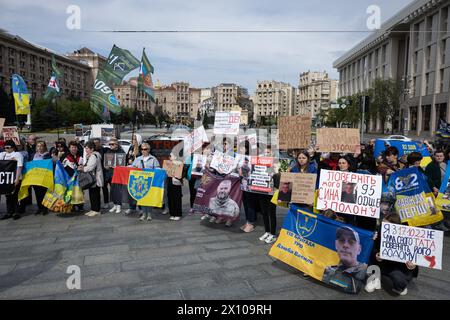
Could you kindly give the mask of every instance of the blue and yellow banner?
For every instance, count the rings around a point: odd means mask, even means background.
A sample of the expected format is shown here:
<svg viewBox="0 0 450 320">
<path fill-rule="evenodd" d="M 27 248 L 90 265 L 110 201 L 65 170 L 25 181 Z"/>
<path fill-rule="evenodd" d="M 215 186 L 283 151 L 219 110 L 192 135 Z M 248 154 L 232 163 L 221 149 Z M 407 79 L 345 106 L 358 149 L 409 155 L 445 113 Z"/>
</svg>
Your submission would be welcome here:
<svg viewBox="0 0 450 320">
<path fill-rule="evenodd" d="M 440 187 L 438 195 L 436 199 L 436 205 L 439 210 L 450 211 L 450 186 L 449 182 L 450 180 L 450 161 L 447 162 L 447 167 L 445 176 L 441 183 L 441 187 Z"/>
<path fill-rule="evenodd" d="M 128 191 L 131 197 L 137 201 L 137 205 L 156 207 L 162 207 L 164 191 L 164 183 L 167 176 L 165 170 L 159 169 L 145 169 L 141 170 L 133 170 L 129 172 Z"/>
<path fill-rule="evenodd" d="M 405 169 L 394 172 L 390 177 L 388 184 L 388 190 L 394 194 L 396 198 L 395 207 L 401 219 L 401 223 L 406 222 L 411 226 L 424 226 L 436 223 L 443 219 L 443 215 L 435 203 L 435 198 L 429 187 L 424 174 L 415 167 Z"/>
<path fill-rule="evenodd" d="M 348 293 L 358 293 L 365 283 L 367 265 L 373 246 L 373 232 L 357 228 L 328 218 L 322 215 L 313 213 L 292 204 L 288 213 L 285 218 L 279 237 L 270 250 L 269 255 L 284 262 L 316 279 Z"/>
<path fill-rule="evenodd" d="M 18 198 L 19 201 L 27 197 L 29 193 L 28 192 L 29 186 L 40 186 L 45 187 L 52 191 L 53 191 L 54 186 L 53 163 L 51 158 L 46 160 L 35 160 L 28 162 L 24 164 L 23 174 L 23 178 L 21 186 L 19 191 Z"/>
<path fill-rule="evenodd" d="M 54 193 L 59 196 L 60 199 L 64 199 L 65 204 L 84 204 L 84 199 L 83 192 L 79 185 L 78 180 L 78 174 L 77 170 L 71 178 L 67 172 L 59 161 L 56 162 L 54 177 Z"/>
<path fill-rule="evenodd" d="M 413 152 L 418 152 L 422 154 L 423 158 L 421 162 L 421 167 L 426 167 L 432 160 L 432 159 L 425 145 L 419 146 L 419 142 L 414 141 L 392 140 L 384 139 L 376 139 L 374 149 L 374 157 L 376 158 L 382 154 L 386 149 L 387 147 L 392 146 L 397 148 L 399 152 L 398 158 L 400 159 L 403 155 L 407 155 Z"/>
<path fill-rule="evenodd" d="M 16 115 L 25 115 L 30 114 L 30 95 L 28 92 L 26 84 L 21 76 L 16 74 L 12 74 L 12 89 L 15 102 L 15 111 Z"/>
</svg>

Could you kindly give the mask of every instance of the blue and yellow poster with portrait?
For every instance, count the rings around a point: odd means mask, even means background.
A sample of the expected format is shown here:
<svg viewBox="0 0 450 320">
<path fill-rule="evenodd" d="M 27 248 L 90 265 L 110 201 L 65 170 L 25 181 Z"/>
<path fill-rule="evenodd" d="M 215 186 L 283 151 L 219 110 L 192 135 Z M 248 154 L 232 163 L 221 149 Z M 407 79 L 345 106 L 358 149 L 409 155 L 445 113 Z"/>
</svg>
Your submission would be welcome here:
<svg viewBox="0 0 450 320">
<path fill-rule="evenodd" d="M 270 250 L 269 255 L 307 274 L 316 279 L 345 292 L 352 293 L 358 293 L 365 284 L 367 266 L 373 246 L 373 232 L 354 227 L 328 218 L 320 214 L 315 214 L 297 206 L 291 205 L 277 240 Z"/>
</svg>

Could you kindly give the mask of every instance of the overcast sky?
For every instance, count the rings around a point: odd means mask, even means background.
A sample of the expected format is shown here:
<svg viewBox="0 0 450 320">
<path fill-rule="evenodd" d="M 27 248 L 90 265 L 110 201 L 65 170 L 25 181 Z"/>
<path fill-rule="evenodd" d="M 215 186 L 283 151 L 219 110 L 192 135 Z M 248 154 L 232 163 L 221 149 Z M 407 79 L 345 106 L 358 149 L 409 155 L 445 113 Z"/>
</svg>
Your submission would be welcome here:
<svg viewBox="0 0 450 320">
<path fill-rule="evenodd" d="M 107 57 L 113 44 L 129 50 L 140 60 L 143 46 L 155 70 L 154 79 L 159 79 L 163 85 L 176 81 L 188 81 L 194 87 L 209 87 L 224 82 L 233 82 L 248 88 L 251 95 L 258 80 L 274 80 L 288 82 L 297 88 L 299 73 L 310 70 L 327 71 L 333 79 L 339 77 L 332 65 L 333 61 L 371 33 L 366 26 L 368 15 L 365 11 L 369 5 L 378 5 L 381 9 L 381 21 L 385 21 L 413 1 L 409 0 L 339 0 L 311 1 L 299 0 L 137 0 L 43 1 L 27 0 L 7 1 L 1 0 L 0 11 L 0 27 L 27 40 L 49 48 L 59 53 L 71 52 L 85 46 Z M 319 30 L 332 30 L 367 31 L 367 33 L 203 33 L 99 33 L 94 30 Z M 65 12 L 69 5 L 78 5 L 81 10 L 81 30 L 70 30 L 66 28 L 66 21 L 70 15 Z"/>
</svg>

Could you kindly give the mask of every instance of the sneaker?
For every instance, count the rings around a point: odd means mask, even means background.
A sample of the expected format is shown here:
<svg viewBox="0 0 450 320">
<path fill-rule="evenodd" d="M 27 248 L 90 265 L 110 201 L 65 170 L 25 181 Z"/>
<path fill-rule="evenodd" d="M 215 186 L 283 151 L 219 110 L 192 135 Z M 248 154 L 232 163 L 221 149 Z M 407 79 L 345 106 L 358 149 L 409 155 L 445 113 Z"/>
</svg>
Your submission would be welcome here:
<svg viewBox="0 0 450 320">
<path fill-rule="evenodd" d="M 174 220 L 175 217 L 174 216 L 170 216 L 169 219 L 170 220 Z"/>
<path fill-rule="evenodd" d="M 117 207 L 115 204 L 109 211 L 111 213 L 115 212 Z"/>
<path fill-rule="evenodd" d="M 120 212 L 121 214 L 121 205 L 117 205 L 116 208 L 115 213 L 119 214 Z"/>
<path fill-rule="evenodd" d="M 393 289 L 391 290 L 394 292 L 402 296 L 408 295 L 407 294 L 407 288 L 404 289 L 404 290 L 400 292 L 399 290 Z"/>
<path fill-rule="evenodd" d="M 253 231 L 254 231 L 255 227 L 251 224 L 247 224 L 245 228 L 243 230 L 244 232 L 249 233 Z"/>
<path fill-rule="evenodd" d="M 276 236 L 275 236 L 271 234 L 265 239 L 265 243 L 269 244 L 273 243 L 277 240 Z"/>
<path fill-rule="evenodd" d="M 135 210 L 131 209 L 127 209 L 125 212 L 126 216 L 127 215 L 131 213 L 134 213 Z"/>
<path fill-rule="evenodd" d="M 442 222 L 438 224 L 434 226 L 433 225 L 433 229 L 438 230 L 445 232 L 448 232 L 450 229 L 449 229 L 445 226 L 443 222 Z"/>
<path fill-rule="evenodd" d="M 87 212 L 83 215 L 88 216 L 92 216 L 90 215 L 94 212 L 92 210 Z"/>
<path fill-rule="evenodd" d="M 214 217 L 211 217 L 209 221 L 210 223 L 214 223 L 216 221 L 216 217 L 212 216 Z"/>
<path fill-rule="evenodd" d="M 259 239 L 261 241 L 265 241 L 268 236 L 270 236 L 270 233 L 266 232 L 266 233 L 262 235 Z"/>
<path fill-rule="evenodd" d="M 91 215 L 88 216 L 92 217 L 99 216 L 101 213 L 100 212 L 92 211 Z"/>
<path fill-rule="evenodd" d="M 230 220 L 226 222 L 225 225 L 227 227 L 231 227 L 233 225 L 233 221 Z"/>
<path fill-rule="evenodd" d="M 143 214 L 139 219 L 139 220 L 144 221 L 145 220 L 145 216 Z"/>
<path fill-rule="evenodd" d="M 152 219 L 151 215 L 150 217 L 149 215 L 146 220 L 149 221 L 153 220 Z"/>
<path fill-rule="evenodd" d="M 178 221 L 181 220 L 181 217 L 177 216 L 175 218 L 174 216 L 172 220 L 174 221 Z"/>
<path fill-rule="evenodd" d="M 202 215 L 200 219 L 203 220 L 204 220 L 208 219 L 208 215 Z"/>
<path fill-rule="evenodd" d="M 307 279 L 308 278 L 310 277 L 309 274 L 305 273 L 302 273 L 303 278 Z"/>
<path fill-rule="evenodd" d="M 381 289 L 381 283 L 380 279 L 377 278 L 373 280 L 369 282 L 368 281 L 365 287 L 365 291 L 369 293 L 371 293 L 375 291 L 377 289 Z"/>
</svg>

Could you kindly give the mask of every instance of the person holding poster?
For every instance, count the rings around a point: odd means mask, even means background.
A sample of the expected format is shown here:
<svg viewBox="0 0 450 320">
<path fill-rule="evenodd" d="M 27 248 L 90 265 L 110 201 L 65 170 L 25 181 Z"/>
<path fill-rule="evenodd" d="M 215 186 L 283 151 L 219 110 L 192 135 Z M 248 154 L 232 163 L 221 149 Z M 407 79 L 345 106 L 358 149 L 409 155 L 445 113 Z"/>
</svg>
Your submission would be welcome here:
<svg viewBox="0 0 450 320">
<path fill-rule="evenodd" d="M 18 195 L 20 188 L 22 176 L 22 170 L 24 165 L 23 161 L 23 157 L 17 150 L 16 145 L 13 140 L 6 140 L 4 148 L 5 151 L 0 153 L 0 160 L 13 160 L 17 161 L 16 177 L 14 183 L 16 187 L 13 193 L 6 195 L 6 199 L 7 213 L 0 217 L 0 220 L 8 219 L 12 217 L 15 221 L 21 217 L 19 213 L 25 210 L 23 204 L 18 203 Z"/>
<path fill-rule="evenodd" d="M 170 218 L 168 219 L 175 221 L 180 221 L 182 214 L 182 195 L 183 197 L 182 191 L 183 179 L 178 179 L 174 177 L 167 177 L 167 189 L 168 203 Z M 170 161 L 179 161 L 175 155 L 171 152 L 170 157 Z"/>
<path fill-rule="evenodd" d="M 379 234 L 375 240 L 372 261 L 380 267 L 382 277 L 382 281 L 384 285 L 395 293 L 402 296 L 407 294 L 407 286 L 412 280 L 418 276 L 418 267 L 410 261 L 404 263 L 386 260 L 381 259 L 379 251 L 381 238 Z M 380 279 L 375 279 L 374 281 L 366 283 L 365 290 L 370 293 L 377 289 L 381 289 L 381 283 Z M 400 217 L 397 213 L 390 213 L 383 218 L 383 221 L 401 225 Z M 381 232 L 381 224 L 380 228 L 379 232 Z"/>
<path fill-rule="evenodd" d="M 104 186 L 110 185 L 110 198 L 113 203 L 113 207 L 108 211 L 111 212 L 120 213 L 122 205 L 122 186 L 117 184 L 112 184 L 112 178 L 114 173 L 114 169 L 116 164 L 114 160 L 113 165 L 114 166 L 110 166 L 104 163 Z M 117 139 L 113 136 L 108 143 L 110 148 L 106 150 L 104 154 L 104 159 L 111 155 L 113 158 L 118 154 L 123 154 L 125 157 L 125 152 L 119 144 Z"/>
<path fill-rule="evenodd" d="M 304 149 L 299 151 L 296 158 L 296 162 L 295 165 L 288 171 L 295 173 L 317 173 L 318 171 L 315 163 L 310 161 L 310 153 L 306 150 Z"/>
</svg>

